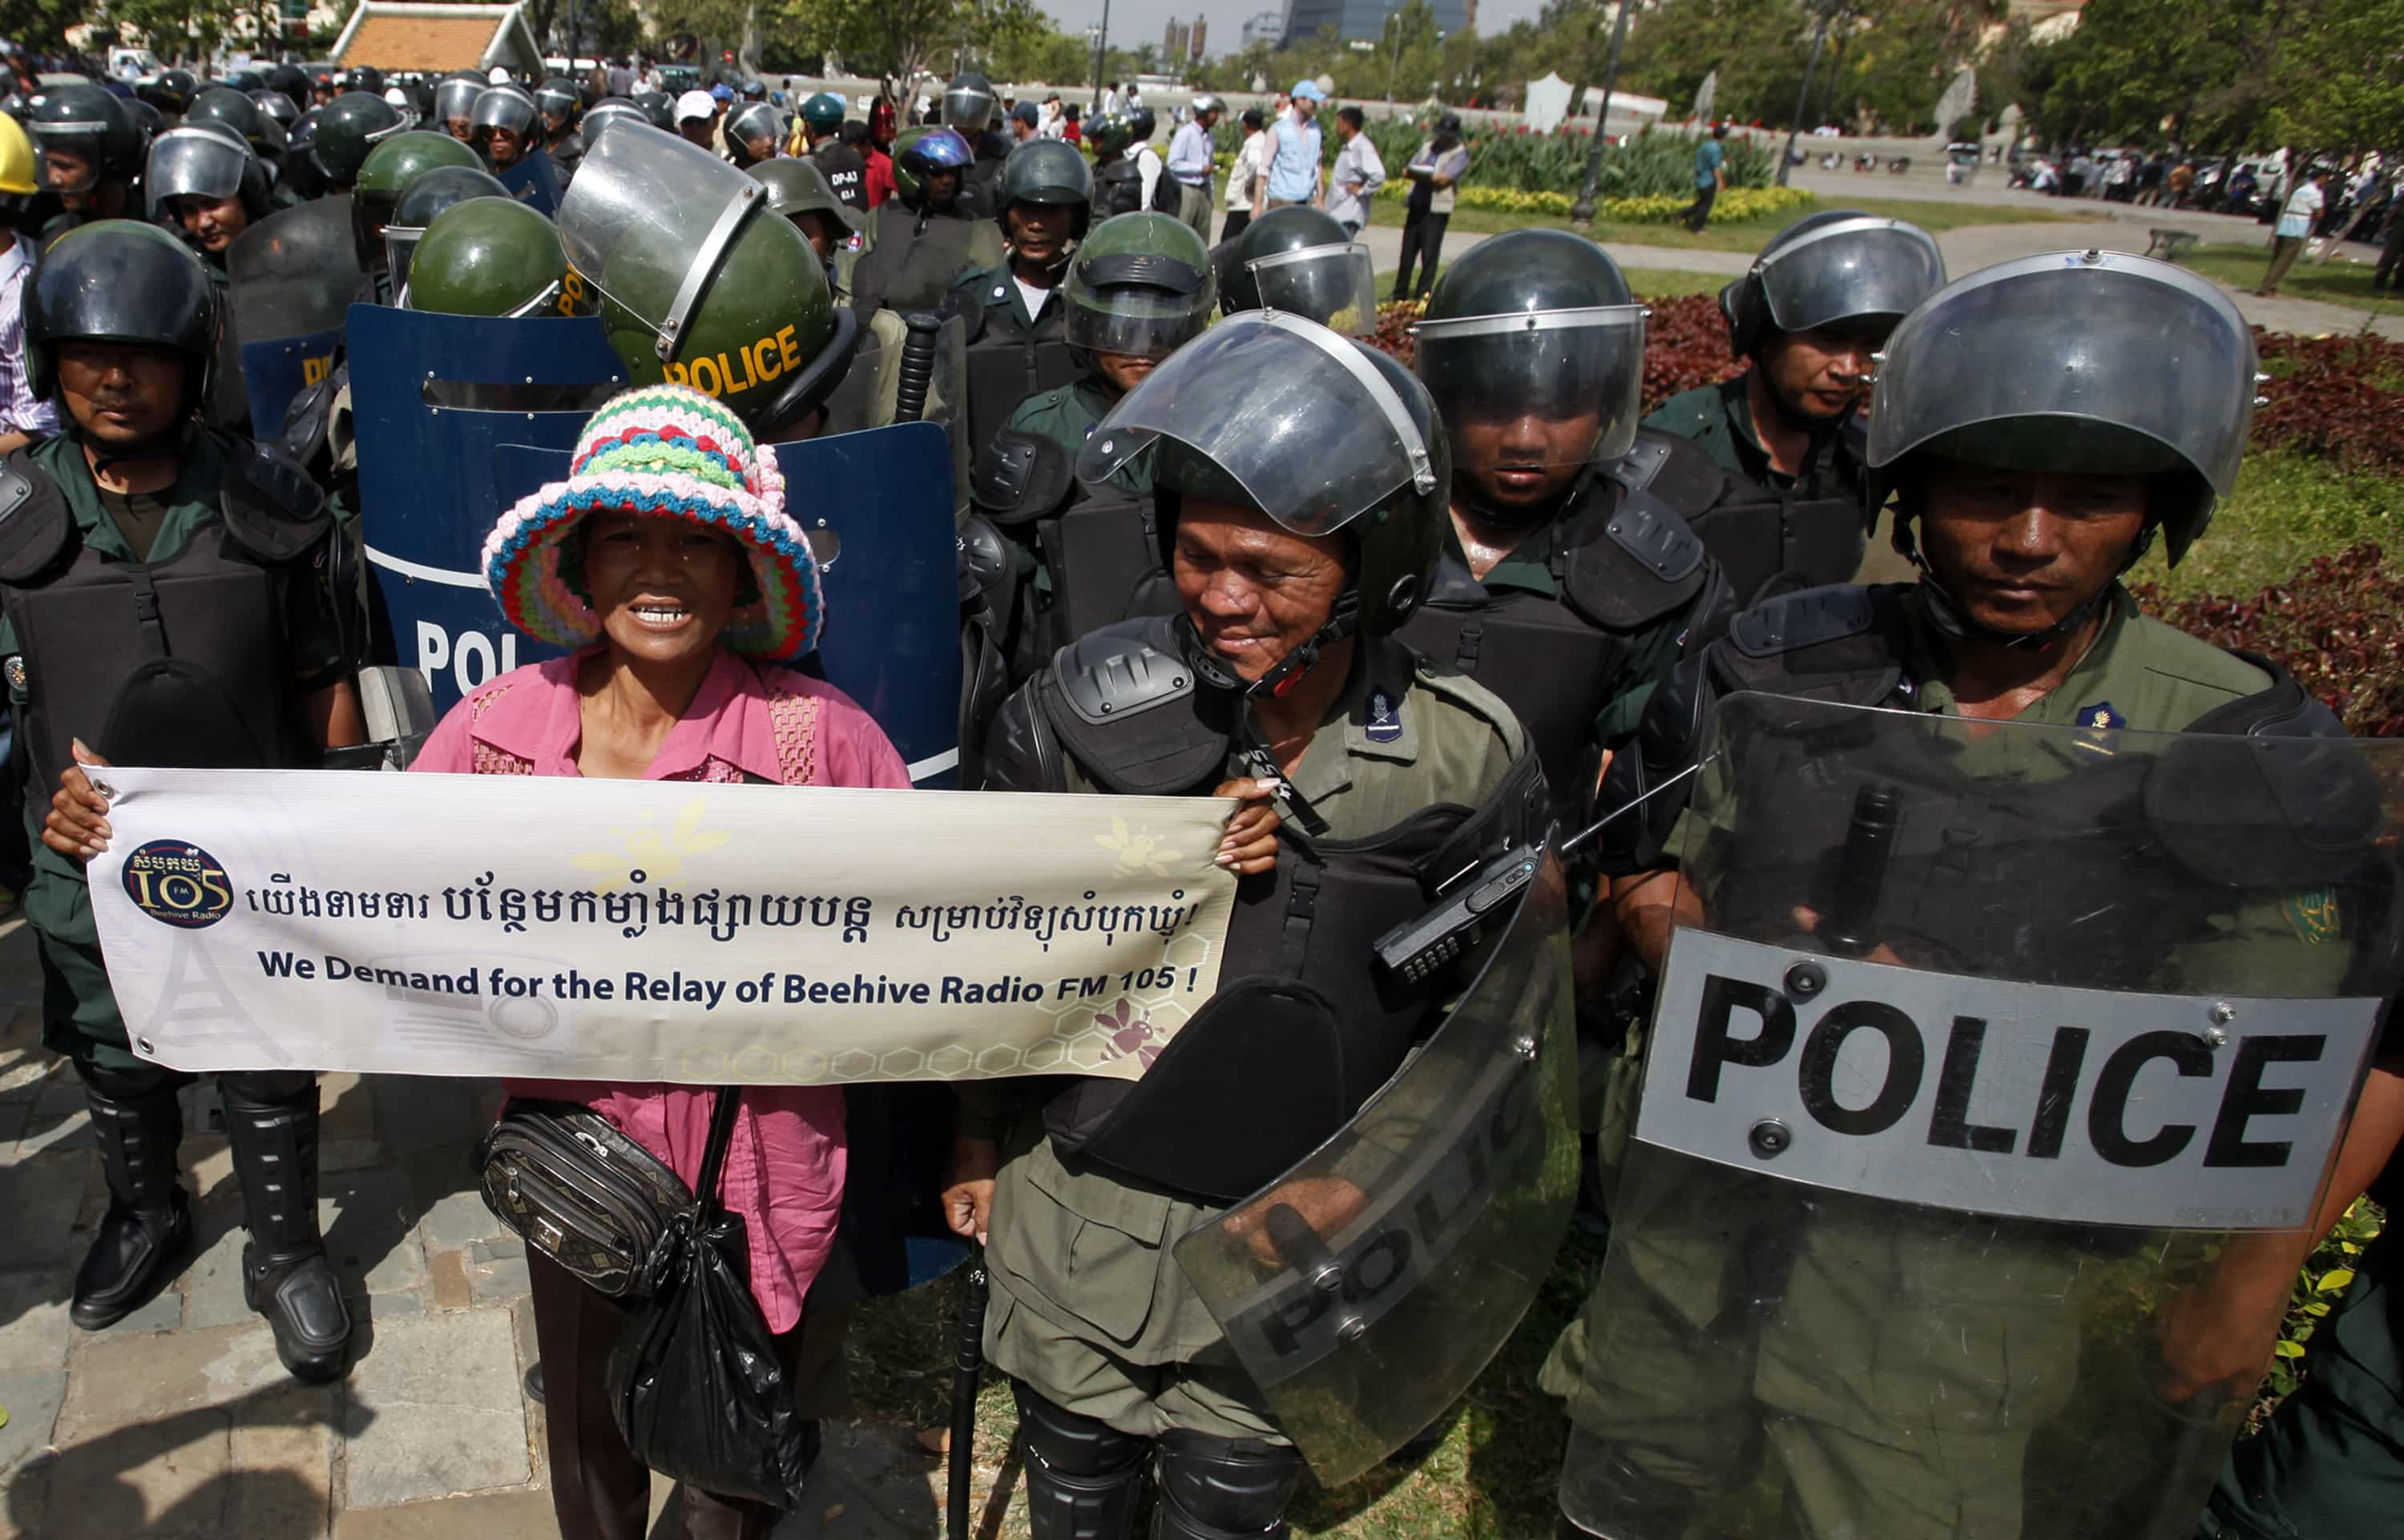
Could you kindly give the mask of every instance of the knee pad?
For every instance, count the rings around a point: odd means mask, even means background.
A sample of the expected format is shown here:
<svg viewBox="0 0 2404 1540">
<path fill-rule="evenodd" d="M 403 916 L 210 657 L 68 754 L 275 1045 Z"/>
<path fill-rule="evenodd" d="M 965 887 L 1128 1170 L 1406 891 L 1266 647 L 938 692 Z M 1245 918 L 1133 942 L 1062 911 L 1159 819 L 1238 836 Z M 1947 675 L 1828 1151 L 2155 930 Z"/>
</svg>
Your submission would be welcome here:
<svg viewBox="0 0 2404 1540">
<path fill-rule="evenodd" d="M 283 1110 L 300 1102 L 314 1110 L 316 1076 L 312 1071 L 265 1071 L 221 1073 L 218 1077 L 220 1096 L 230 1108 L 259 1110 Z"/>
<path fill-rule="evenodd" d="M 1013 1380 L 1013 1387 L 1018 1411 L 1022 1448 L 1030 1458 L 1040 1459 L 1049 1471 L 1083 1479 L 1107 1477 L 1139 1469 L 1152 1441 L 1113 1428 L 1098 1421 L 1065 1410 L 1021 1381 Z"/>
<path fill-rule="evenodd" d="M 188 1074 L 147 1063 L 123 1068 L 106 1067 L 81 1057 L 71 1060 L 79 1078 L 87 1087 L 111 1102 L 136 1102 L 157 1095 L 172 1094 L 194 1078 Z"/>
<path fill-rule="evenodd" d="M 1175 1429 L 1161 1437 L 1156 1474 L 1159 1501 L 1154 1511 L 1153 1540 L 1281 1540 L 1288 1533 L 1285 1514 L 1305 1466 L 1297 1450 L 1255 1439 L 1230 1439 Z"/>
<path fill-rule="evenodd" d="M 1150 1441 L 1061 1408 L 1020 1381 L 1013 1382 L 1020 1415 L 1020 1445 L 1025 1463 L 1025 1495 L 1030 1540 L 1130 1540 L 1141 1491 L 1143 1462 Z"/>
</svg>

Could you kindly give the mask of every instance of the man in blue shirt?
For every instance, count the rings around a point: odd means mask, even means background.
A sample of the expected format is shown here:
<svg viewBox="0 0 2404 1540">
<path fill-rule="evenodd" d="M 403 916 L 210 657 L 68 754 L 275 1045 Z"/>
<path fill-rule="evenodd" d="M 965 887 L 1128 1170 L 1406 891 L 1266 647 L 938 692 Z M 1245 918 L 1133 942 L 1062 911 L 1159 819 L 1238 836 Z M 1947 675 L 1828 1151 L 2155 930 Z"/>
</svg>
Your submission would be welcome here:
<svg viewBox="0 0 2404 1540">
<path fill-rule="evenodd" d="M 1295 203 L 1321 204 L 1324 199 L 1321 174 L 1321 133 L 1314 119 L 1326 93 L 1312 80 L 1299 80 L 1292 90 L 1290 114 L 1270 125 L 1261 159 L 1266 171 L 1266 209 Z"/>
<path fill-rule="evenodd" d="M 1725 184 L 1725 151 L 1722 143 L 1727 131 L 1723 122 L 1712 127 L 1711 137 L 1698 143 L 1695 160 L 1696 198 L 1681 217 L 1689 231 L 1699 232 L 1705 228 L 1711 209 L 1719 191 Z"/>
</svg>

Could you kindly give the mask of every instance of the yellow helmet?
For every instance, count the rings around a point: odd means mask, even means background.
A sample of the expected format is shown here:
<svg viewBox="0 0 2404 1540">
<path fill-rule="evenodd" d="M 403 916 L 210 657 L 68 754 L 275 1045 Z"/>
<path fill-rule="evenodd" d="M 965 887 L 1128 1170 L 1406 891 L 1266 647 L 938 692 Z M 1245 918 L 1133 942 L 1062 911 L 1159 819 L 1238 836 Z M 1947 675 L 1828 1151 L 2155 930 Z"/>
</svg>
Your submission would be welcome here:
<svg viewBox="0 0 2404 1540">
<path fill-rule="evenodd" d="M 14 118 L 0 114 L 0 194 L 29 195 L 36 192 L 34 150 L 29 135 Z"/>
</svg>

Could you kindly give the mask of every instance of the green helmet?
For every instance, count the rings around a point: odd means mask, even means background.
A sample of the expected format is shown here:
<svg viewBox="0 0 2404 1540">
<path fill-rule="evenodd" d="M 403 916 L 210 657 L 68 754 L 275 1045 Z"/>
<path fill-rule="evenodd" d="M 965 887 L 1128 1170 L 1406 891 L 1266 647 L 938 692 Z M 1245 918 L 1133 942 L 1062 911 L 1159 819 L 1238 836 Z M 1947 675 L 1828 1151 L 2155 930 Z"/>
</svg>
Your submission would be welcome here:
<svg viewBox="0 0 2404 1540">
<path fill-rule="evenodd" d="M 1123 155 L 1134 142 L 1134 129 L 1131 120 L 1124 115 L 1112 114 L 1093 122 L 1085 129 L 1084 142 L 1092 150 L 1097 161 L 1108 162 Z"/>
<path fill-rule="evenodd" d="M 823 135 L 834 133 L 839 130 L 846 115 L 843 99 L 832 92 L 822 91 L 809 97 L 801 109 L 801 118 L 813 134 Z"/>
<path fill-rule="evenodd" d="M 394 292 L 400 293 L 407 282 L 415 246 L 432 222 L 453 205 L 478 198 L 510 198 L 509 189 L 479 166 L 436 165 L 414 178 L 402 195 L 383 231 Z"/>
<path fill-rule="evenodd" d="M 481 170 L 482 163 L 472 149 L 446 133 L 411 130 L 378 142 L 361 164 L 353 190 L 352 217 L 355 244 L 362 269 L 370 272 L 385 262 L 384 230 L 393 219 L 400 200 L 416 179 L 427 172 L 440 167 L 461 167 Z"/>
<path fill-rule="evenodd" d="M 220 123 L 239 133 L 256 153 L 269 148 L 266 116 L 248 96 L 224 86 L 213 86 L 200 91 L 184 116 L 185 125 Z"/>
<path fill-rule="evenodd" d="M 570 271 L 558 231 L 540 212 L 509 198 L 477 198 L 457 203 L 437 216 L 419 241 L 409 266 L 408 308 L 417 311 L 510 318 L 584 313 L 584 287 Z"/>
<path fill-rule="evenodd" d="M 634 384 L 686 384 L 720 399 L 765 439 L 815 411 L 840 382 L 861 335 L 858 317 L 834 302 L 826 272 L 800 231 L 785 218 L 771 217 L 769 186 L 676 134 L 619 132 L 591 146 L 561 203 L 558 228 L 573 265 L 596 295 L 604 329 Z"/>
<path fill-rule="evenodd" d="M 844 231 L 856 233 L 862 224 L 859 213 L 834 196 L 821 171 L 807 157 L 778 157 L 746 167 L 748 174 L 768 188 L 768 212 L 790 220 L 801 214 L 822 213 L 835 217 Z"/>
<path fill-rule="evenodd" d="M 381 139 L 405 129 L 408 123 L 397 109 L 380 96 L 353 91 L 338 96 L 320 111 L 310 153 L 331 185 L 343 189 L 352 185 L 368 155 Z"/>
<path fill-rule="evenodd" d="M 1010 233 L 1007 217 L 1010 205 L 1019 203 L 1072 206 L 1077 210 L 1071 238 L 1083 239 L 1087 231 L 1093 198 L 1092 169 L 1076 147 L 1063 141 L 1038 138 L 1015 147 L 1003 164 L 994 202 L 1005 236 Z"/>
<path fill-rule="evenodd" d="M 1060 291 L 1065 304 L 1064 337 L 1072 347 L 1087 351 L 1163 358 L 1200 333 L 1208 324 L 1215 299 L 1215 284 L 1208 253 L 1199 235 L 1177 217 L 1152 211 L 1112 217 L 1093 229 L 1075 252 Z"/>
</svg>

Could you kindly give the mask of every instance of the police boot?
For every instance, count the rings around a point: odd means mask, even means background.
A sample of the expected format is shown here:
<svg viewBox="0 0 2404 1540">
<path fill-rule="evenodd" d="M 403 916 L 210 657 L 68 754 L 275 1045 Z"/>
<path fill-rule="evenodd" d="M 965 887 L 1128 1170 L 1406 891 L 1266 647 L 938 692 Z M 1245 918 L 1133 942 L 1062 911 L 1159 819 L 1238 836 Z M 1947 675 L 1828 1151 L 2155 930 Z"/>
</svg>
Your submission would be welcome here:
<svg viewBox="0 0 2404 1540">
<path fill-rule="evenodd" d="M 318 1106 L 314 1076 L 306 1072 L 278 1071 L 223 1076 L 220 1087 L 249 1236 L 243 1258 L 245 1302 L 269 1321 L 280 1358 L 289 1372 L 305 1380 L 328 1380 L 344 1373 L 351 1322 L 335 1272 L 327 1258 L 316 1218 Z"/>
<path fill-rule="evenodd" d="M 1060 1408 L 1021 1381 L 1013 1381 L 1018 1413 L 1030 1540 L 1130 1540 L 1150 1441 Z"/>
<path fill-rule="evenodd" d="M 70 1316 L 76 1326 L 93 1331 L 113 1324 L 152 1297 L 191 1244 L 191 1199 L 178 1181 L 175 1162 L 182 1131 L 181 1113 L 175 1093 L 178 1077 L 150 1067 L 114 1071 L 77 1061 L 109 1191 L 109 1206 L 74 1282 Z"/>
<path fill-rule="evenodd" d="M 1290 1533 L 1285 1514 L 1305 1465 L 1297 1450 L 1254 1439 L 1230 1439 L 1174 1429 L 1160 1438 L 1156 1477 L 1159 1499 L 1153 1510 L 1152 1540 L 1283 1540 Z"/>
</svg>

